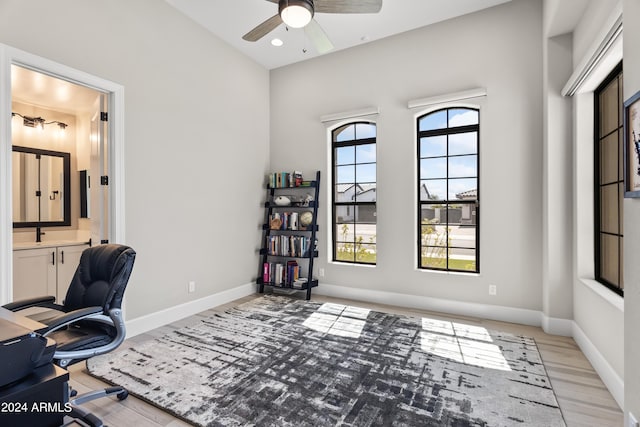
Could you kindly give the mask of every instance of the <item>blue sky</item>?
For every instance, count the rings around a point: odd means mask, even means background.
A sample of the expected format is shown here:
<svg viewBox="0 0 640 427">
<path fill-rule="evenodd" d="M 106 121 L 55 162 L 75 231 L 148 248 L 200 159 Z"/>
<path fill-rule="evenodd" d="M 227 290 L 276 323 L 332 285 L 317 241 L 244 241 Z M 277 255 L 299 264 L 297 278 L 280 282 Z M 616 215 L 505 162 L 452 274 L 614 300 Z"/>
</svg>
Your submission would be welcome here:
<svg viewBox="0 0 640 427">
<path fill-rule="evenodd" d="M 430 193 L 440 199 L 456 199 L 455 194 L 477 188 L 477 148 L 478 144 L 476 132 L 420 138 L 420 183 L 426 185 Z M 335 152 L 336 170 L 336 184 L 376 182 L 376 144 L 364 144 L 354 146 L 338 147 Z M 419 130 L 431 130 L 477 124 L 479 119 L 477 110 L 452 109 L 440 111 L 427 115 L 419 121 Z M 358 123 L 345 127 L 336 137 L 337 142 L 376 137 L 376 125 L 368 123 Z M 447 196 L 447 175 L 450 179 Z"/>
</svg>

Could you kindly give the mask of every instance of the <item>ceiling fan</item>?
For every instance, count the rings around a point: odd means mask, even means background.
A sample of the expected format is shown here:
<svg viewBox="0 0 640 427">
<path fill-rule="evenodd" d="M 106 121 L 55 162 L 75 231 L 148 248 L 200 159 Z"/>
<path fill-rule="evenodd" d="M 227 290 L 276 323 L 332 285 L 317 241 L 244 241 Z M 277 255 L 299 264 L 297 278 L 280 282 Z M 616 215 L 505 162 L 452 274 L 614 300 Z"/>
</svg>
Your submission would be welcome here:
<svg viewBox="0 0 640 427">
<path fill-rule="evenodd" d="M 324 31 L 313 17 L 315 13 L 337 13 L 342 14 L 365 13 L 378 13 L 382 6 L 382 0 L 266 0 L 278 4 L 278 13 L 260 24 L 243 36 L 244 41 L 256 42 L 283 23 L 291 28 L 304 28 L 305 32 L 316 48 L 319 53 L 325 53 L 333 49 L 333 45 Z"/>
</svg>

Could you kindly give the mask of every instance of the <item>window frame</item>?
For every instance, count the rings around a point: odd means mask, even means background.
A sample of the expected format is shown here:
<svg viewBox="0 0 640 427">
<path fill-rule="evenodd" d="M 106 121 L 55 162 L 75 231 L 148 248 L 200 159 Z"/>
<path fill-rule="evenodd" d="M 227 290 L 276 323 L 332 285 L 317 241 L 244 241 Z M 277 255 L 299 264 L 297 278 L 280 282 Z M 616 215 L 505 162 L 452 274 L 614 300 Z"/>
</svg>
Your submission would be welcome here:
<svg viewBox="0 0 640 427">
<path fill-rule="evenodd" d="M 337 207 L 346 206 L 348 211 L 352 206 L 354 219 L 352 224 L 356 225 L 356 214 L 358 206 L 373 206 L 374 210 L 377 214 L 377 169 L 378 162 L 377 155 L 377 123 L 373 121 L 359 120 L 340 124 L 331 130 L 331 175 L 332 179 L 331 196 L 332 214 L 331 218 L 332 236 L 332 262 L 358 265 L 375 266 L 377 263 L 377 237 L 375 242 L 364 244 L 375 246 L 376 262 L 363 262 L 357 260 L 357 256 L 354 249 L 354 260 L 350 260 L 338 259 L 338 243 L 353 243 L 355 248 L 357 241 L 357 235 L 355 232 L 353 242 L 344 242 L 338 240 L 339 231 L 338 224 L 344 224 L 345 222 L 338 223 Z M 376 150 L 376 172 L 375 181 L 376 201 L 370 202 L 340 202 L 336 200 L 337 190 L 337 186 L 342 184 L 337 182 L 337 163 L 336 155 L 337 147 L 343 147 L 364 145 L 375 144 Z M 355 127 L 359 124 L 373 125 L 375 127 L 376 135 L 373 137 L 358 139 L 355 131 Z M 341 132 L 351 126 L 354 126 L 354 136 L 356 138 L 344 141 L 337 141 L 336 136 Z M 354 186 L 358 184 L 354 175 Z M 354 156 L 354 166 L 358 164 Z M 376 220 L 375 224 L 377 229 L 377 216 L 375 214 Z"/>
<path fill-rule="evenodd" d="M 480 107 L 474 106 L 453 104 L 428 111 L 416 116 L 416 148 L 417 170 L 416 178 L 417 222 L 416 226 L 417 236 L 417 254 L 416 261 L 418 270 L 431 271 L 454 272 L 480 274 L 480 137 Z M 421 201 L 421 188 L 423 180 L 421 174 L 421 139 L 427 137 L 456 135 L 457 134 L 476 132 L 476 196 L 475 200 L 449 200 L 449 181 L 465 177 L 451 177 L 449 173 L 449 159 L 465 155 L 449 155 L 448 142 L 445 156 L 440 156 L 446 160 L 446 175 L 443 179 L 447 181 L 446 200 Z M 475 206 L 475 248 L 458 247 L 450 245 L 447 231 L 446 258 L 445 268 L 422 265 L 422 212 L 423 206 L 445 204 L 447 208 L 445 229 L 448 230 L 450 226 L 448 214 L 448 207 L 455 204 Z M 475 270 L 450 268 L 450 249 L 475 250 Z M 451 110 L 466 110 L 475 111 L 478 115 L 478 124 L 449 127 L 448 112 Z M 438 113 L 443 111 L 447 111 L 447 126 L 442 128 L 420 131 L 420 121 L 427 116 Z"/>
<path fill-rule="evenodd" d="M 594 279 L 599 283 L 624 298 L 623 265 L 623 244 L 624 240 L 622 199 L 624 199 L 624 175 L 619 172 L 624 169 L 624 157 L 621 152 L 623 148 L 623 131 L 622 118 L 624 98 L 620 87 L 618 89 L 618 122 L 617 127 L 606 135 L 600 137 L 601 117 L 600 96 L 610 84 L 617 80 L 619 85 L 623 83 L 623 66 L 621 61 L 607 76 L 594 91 L 594 133 L 593 140 L 594 160 L 593 164 L 594 176 L 593 182 L 594 236 Z M 601 184 L 601 166 L 600 141 L 611 135 L 618 131 L 618 180 L 607 184 Z M 622 193 L 618 191 L 617 202 L 618 200 L 617 218 L 618 234 L 601 231 L 602 212 L 601 187 L 614 183 L 618 182 L 618 187 L 622 186 Z M 618 286 L 602 276 L 602 257 L 603 251 L 601 241 L 601 234 L 613 235 L 617 236 L 618 250 Z"/>
</svg>

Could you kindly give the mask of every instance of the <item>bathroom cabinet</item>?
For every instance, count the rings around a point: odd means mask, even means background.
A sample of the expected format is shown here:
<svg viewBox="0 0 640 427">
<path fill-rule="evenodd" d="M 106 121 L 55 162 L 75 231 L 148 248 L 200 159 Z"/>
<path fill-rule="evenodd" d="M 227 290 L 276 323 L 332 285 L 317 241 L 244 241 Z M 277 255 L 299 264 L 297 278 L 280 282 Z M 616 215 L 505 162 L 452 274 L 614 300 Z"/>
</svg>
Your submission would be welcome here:
<svg viewBox="0 0 640 427">
<path fill-rule="evenodd" d="M 82 251 L 90 246 L 86 243 L 80 244 L 69 244 L 57 246 L 52 246 L 18 249 L 14 249 L 13 264 L 13 301 L 28 298 L 42 296 L 56 296 L 56 303 L 62 304 L 72 278 L 78 265 Z"/>
<path fill-rule="evenodd" d="M 285 288 L 291 291 L 305 291 L 307 301 L 311 296 L 311 289 L 318 286 L 318 280 L 313 277 L 314 259 L 318 257 L 317 238 L 318 227 L 317 223 L 320 189 L 320 171 L 317 170 L 314 181 L 301 181 L 297 187 L 293 181 L 289 182 L 285 179 L 270 179 L 267 188 L 267 199 L 264 205 L 265 220 L 262 226 L 262 244 L 260 250 L 260 275 L 256 280 L 261 294 L 266 286 L 276 288 Z"/>
</svg>

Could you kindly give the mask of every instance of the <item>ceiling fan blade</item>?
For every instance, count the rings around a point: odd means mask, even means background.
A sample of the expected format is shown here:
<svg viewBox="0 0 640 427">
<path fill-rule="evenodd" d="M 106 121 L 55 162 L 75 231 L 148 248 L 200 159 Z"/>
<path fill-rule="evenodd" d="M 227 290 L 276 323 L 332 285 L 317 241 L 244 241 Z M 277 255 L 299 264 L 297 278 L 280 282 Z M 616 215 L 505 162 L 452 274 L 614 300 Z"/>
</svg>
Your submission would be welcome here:
<svg viewBox="0 0 640 427">
<path fill-rule="evenodd" d="M 323 54 L 332 50 L 334 47 L 332 43 L 325 32 L 315 19 L 312 19 L 308 25 L 304 27 L 305 35 L 311 40 L 315 47 L 318 53 Z"/>
<path fill-rule="evenodd" d="M 315 0 L 314 3 L 315 13 L 322 13 L 377 13 L 381 10 L 382 4 L 382 0 Z"/>
<path fill-rule="evenodd" d="M 282 20 L 279 14 L 276 14 L 262 23 L 257 26 L 242 37 L 244 40 L 254 42 L 260 39 L 270 32 L 272 31 L 282 23 Z"/>
</svg>

